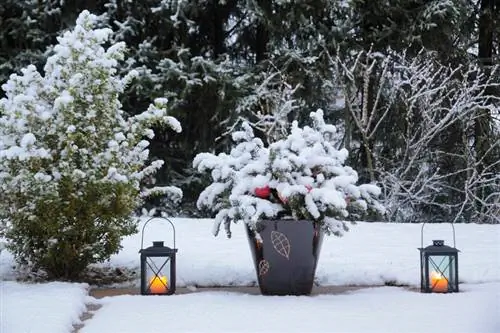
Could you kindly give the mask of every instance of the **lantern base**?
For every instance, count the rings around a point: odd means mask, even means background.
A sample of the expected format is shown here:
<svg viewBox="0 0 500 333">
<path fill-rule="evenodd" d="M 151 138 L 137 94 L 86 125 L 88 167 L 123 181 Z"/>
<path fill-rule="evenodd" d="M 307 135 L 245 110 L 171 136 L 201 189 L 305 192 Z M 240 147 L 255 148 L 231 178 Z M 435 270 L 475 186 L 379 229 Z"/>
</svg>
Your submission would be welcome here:
<svg viewBox="0 0 500 333">
<path fill-rule="evenodd" d="M 167 296 L 175 294 L 175 291 L 168 290 L 166 293 L 154 293 L 142 292 L 141 293 L 142 296 Z"/>
<path fill-rule="evenodd" d="M 439 294 L 454 293 L 458 293 L 459 291 L 457 287 L 457 289 L 441 290 L 434 290 L 430 288 L 429 289 L 423 288 L 421 288 L 420 291 L 422 293 L 434 293 Z"/>
</svg>

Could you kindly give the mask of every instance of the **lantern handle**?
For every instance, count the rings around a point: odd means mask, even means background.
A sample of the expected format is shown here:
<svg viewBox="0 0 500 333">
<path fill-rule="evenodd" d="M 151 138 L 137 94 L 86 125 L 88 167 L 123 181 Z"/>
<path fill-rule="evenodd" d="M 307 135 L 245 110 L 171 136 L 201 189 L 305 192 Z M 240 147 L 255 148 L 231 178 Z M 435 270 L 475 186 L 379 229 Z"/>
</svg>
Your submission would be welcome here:
<svg viewBox="0 0 500 333">
<path fill-rule="evenodd" d="M 456 248 L 455 232 L 454 223 L 450 223 L 452 228 L 453 236 L 453 247 Z M 427 222 L 423 222 L 421 229 L 421 248 L 423 248 L 423 233 L 424 227 L 426 223 Z"/>
<path fill-rule="evenodd" d="M 147 224 L 152 220 L 158 218 L 163 219 L 170 223 L 171 227 L 172 225 L 173 233 L 173 243 L 174 247 L 173 247 L 175 250 L 176 238 L 176 233 L 174 225 L 169 219 L 163 216 L 154 216 L 145 222 L 142 228 L 141 237 L 141 249 L 143 249 L 144 234 L 144 230 Z"/>
</svg>

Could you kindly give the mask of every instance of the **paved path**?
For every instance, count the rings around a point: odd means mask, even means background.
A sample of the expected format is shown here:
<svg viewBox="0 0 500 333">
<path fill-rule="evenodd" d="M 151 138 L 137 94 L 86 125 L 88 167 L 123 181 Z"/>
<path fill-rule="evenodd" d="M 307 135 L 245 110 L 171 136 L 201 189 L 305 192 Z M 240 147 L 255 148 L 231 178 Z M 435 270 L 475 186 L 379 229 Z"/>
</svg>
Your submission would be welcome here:
<svg viewBox="0 0 500 333">
<path fill-rule="evenodd" d="M 226 286 L 224 287 L 181 287 L 176 288 L 176 294 L 184 294 L 208 291 L 225 291 L 236 292 L 254 295 L 259 295 L 260 293 L 259 287 L 255 286 Z M 141 293 L 138 287 L 129 287 L 125 288 L 90 288 L 89 295 L 95 298 L 99 299 L 104 297 L 108 297 L 124 295 L 137 295 Z M 330 294 L 340 294 L 365 288 L 378 287 L 379 286 L 314 286 L 311 295 Z M 82 323 L 74 326 L 73 333 L 78 333 L 85 323 L 85 321 L 91 319 L 96 311 L 100 309 L 101 305 L 97 304 L 87 304 L 87 309 L 81 316 Z"/>
<path fill-rule="evenodd" d="M 211 291 L 224 291 L 237 292 L 255 295 L 261 294 L 259 288 L 250 286 L 247 287 L 243 286 L 228 286 L 224 287 L 176 287 L 176 294 L 184 294 L 196 292 Z M 130 287 L 128 288 L 101 288 L 91 289 L 89 293 L 92 296 L 96 298 L 101 298 L 109 296 L 130 295 L 138 295 L 140 292 L 139 288 L 134 288 Z M 328 294 L 339 294 L 354 290 L 373 287 L 380 287 L 378 286 L 315 286 L 311 295 Z"/>
<path fill-rule="evenodd" d="M 435 328 L 445 333 L 487 333 L 500 332 L 500 323 L 496 314 L 500 283 L 464 284 L 460 293 L 448 295 L 425 295 L 420 293 L 418 288 L 371 286 L 329 286 L 315 287 L 312 294 L 320 297 L 259 297 L 259 287 L 185 288 L 178 288 L 179 297 L 127 297 L 138 294 L 138 288 L 93 289 L 91 293 L 95 298 L 106 297 L 98 302 L 104 305 L 101 309 L 93 308 L 91 303 L 88 309 L 89 316 L 96 315 L 82 324 L 80 332 L 101 333 L 106 331 L 121 332 L 159 332 L 157 328 L 164 324 L 166 319 L 162 309 L 168 309 L 168 319 L 176 318 L 168 323 L 171 332 L 193 332 L 193 325 L 208 332 L 220 331 L 233 332 L 244 323 L 244 332 L 266 331 L 275 332 L 280 331 L 299 332 L 324 331 L 329 328 L 322 322 L 303 320 L 313 314 L 316 318 L 328 317 L 336 331 L 349 332 L 373 332 L 375 327 L 380 332 L 426 332 Z M 231 320 L 219 320 L 213 318 L 222 318 L 231 311 Z M 449 320 L 443 322 L 442 317 L 434 314 L 442 312 Z M 248 318 L 259 319 L 249 326 Z M 380 304 L 390 304 L 389 308 Z"/>
</svg>

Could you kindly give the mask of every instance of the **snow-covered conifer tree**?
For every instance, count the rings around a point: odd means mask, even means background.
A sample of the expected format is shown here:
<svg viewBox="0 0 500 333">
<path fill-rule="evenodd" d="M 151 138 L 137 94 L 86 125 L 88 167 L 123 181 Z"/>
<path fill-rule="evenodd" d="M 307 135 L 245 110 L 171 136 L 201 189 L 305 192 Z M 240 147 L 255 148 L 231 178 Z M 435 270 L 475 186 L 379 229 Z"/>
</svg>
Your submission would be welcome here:
<svg viewBox="0 0 500 333">
<path fill-rule="evenodd" d="M 218 233 L 220 225 L 224 223 L 227 234 L 231 235 L 230 222 L 245 221 L 252 229 L 260 219 L 282 218 L 295 220 L 306 219 L 320 224 L 326 233 L 340 235 L 348 229 L 346 220 L 361 217 L 361 213 L 371 210 L 381 213 L 385 210 L 374 198 L 380 194 L 380 188 L 371 184 L 356 185 L 358 176 L 355 170 L 344 164 L 348 154 L 346 149 L 337 150 L 332 143 L 337 128 L 324 122 L 322 109 L 310 114 L 312 126 L 299 127 L 297 121 L 293 122 L 290 133 L 285 138 L 275 141 L 266 148 L 260 139 L 255 138 L 251 126 L 244 122 L 242 130 L 233 133 L 233 139 L 236 144 L 229 154 L 221 153 L 217 155 L 206 153 L 198 154 L 192 162 L 199 172 L 211 171 L 212 183 L 200 194 L 197 204 L 200 209 L 207 208 L 216 213 L 214 234 Z"/>
<path fill-rule="evenodd" d="M 7 96 L 0 101 L 0 198 L 0 229 L 8 241 L 8 246 L 20 263 L 44 270 L 50 277 L 75 278 L 90 264 L 102 261 L 119 250 L 121 237 L 133 233 L 136 229 L 132 215 L 144 196 L 165 194 L 175 200 L 182 196 L 180 189 L 172 187 L 141 188 L 142 181 L 156 172 L 162 165 L 163 161 L 148 162 L 148 140 L 154 136 L 152 126 L 165 125 L 178 132 L 182 129 L 177 119 L 167 115 L 164 99 L 157 99 L 146 111 L 128 119 L 124 116 L 119 99 L 126 86 L 134 78 L 134 71 L 123 77 L 117 75 L 118 62 L 124 59 L 125 43 L 118 43 L 104 48 L 112 30 L 95 28 L 97 17 L 84 10 L 78 17 L 75 28 L 59 38 L 53 54 L 48 60 L 41 75 L 33 65 L 23 69 L 21 75 L 12 75 L 7 83 L 2 86 Z"/>
</svg>

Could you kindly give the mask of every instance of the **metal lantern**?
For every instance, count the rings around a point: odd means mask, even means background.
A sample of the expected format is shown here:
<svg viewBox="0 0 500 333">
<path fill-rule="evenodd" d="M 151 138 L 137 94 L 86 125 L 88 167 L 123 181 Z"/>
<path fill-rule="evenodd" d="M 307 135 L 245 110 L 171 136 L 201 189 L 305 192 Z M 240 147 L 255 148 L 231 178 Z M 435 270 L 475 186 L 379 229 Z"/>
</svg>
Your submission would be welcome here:
<svg viewBox="0 0 500 333">
<path fill-rule="evenodd" d="M 421 248 L 420 248 L 421 292 L 430 293 L 440 293 L 459 292 L 458 267 L 458 252 L 461 252 L 455 248 L 455 230 L 453 224 L 451 224 L 453 231 L 453 247 L 444 244 L 444 240 L 433 240 L 433 244 L 423 248 L 423 235 L 424 223 L 421 230 Z"/>
<path fill-rule="evenodd" d="M 170 295 L 175 293 L 176 283 L 176 254 L 178 250 L 175 247 L 175 228 L 172 222 L 166 218 L 162 217 L 153 217 L 144 224 L 142 231 L 140 255 L 141 271 L 141 295 Z M 157 218 L 161 218 L 169 222 L 173 230 L 173 244 L 174 248 L 164 246 L 164 241 L 153 241 L 153 245 L 147 248 L 143 249 L 144 234 L 144 230 L 147 224 L 152 220 Z"/>
</svg>

